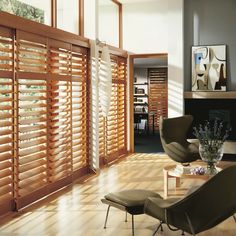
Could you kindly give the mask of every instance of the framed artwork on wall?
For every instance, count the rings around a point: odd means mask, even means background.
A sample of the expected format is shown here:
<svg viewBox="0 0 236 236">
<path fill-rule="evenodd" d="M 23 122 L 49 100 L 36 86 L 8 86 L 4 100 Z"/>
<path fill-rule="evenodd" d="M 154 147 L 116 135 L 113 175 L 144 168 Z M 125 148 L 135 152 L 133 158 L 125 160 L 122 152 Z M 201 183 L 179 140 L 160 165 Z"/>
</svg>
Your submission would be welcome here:
<svg viewBox="0 0 236 236">
<path fill-rule="evenodd" d="M 193 46 L 192 49 L 192 91 L 226 91 L 227 85 L 226 61 L 226 45 L 214 45 L 210 46 Z"/>
</svg>

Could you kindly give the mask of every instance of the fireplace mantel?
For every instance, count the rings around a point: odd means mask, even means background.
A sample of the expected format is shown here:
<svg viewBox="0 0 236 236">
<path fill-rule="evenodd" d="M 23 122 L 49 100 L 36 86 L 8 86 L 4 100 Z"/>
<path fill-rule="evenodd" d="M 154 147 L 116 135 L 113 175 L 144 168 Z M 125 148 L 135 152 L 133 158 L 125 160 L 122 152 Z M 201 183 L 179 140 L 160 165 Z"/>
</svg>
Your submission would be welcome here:
<svg viewBox="0 0 236 236">
<path fill-rule="evenodd" d="M 236 99 L 236 91 L 216 91 L 212 92 L 208 91 L 198 91 L 196 92 L 184 92 L 184 98 L 187 99 Z"/>
</svg>

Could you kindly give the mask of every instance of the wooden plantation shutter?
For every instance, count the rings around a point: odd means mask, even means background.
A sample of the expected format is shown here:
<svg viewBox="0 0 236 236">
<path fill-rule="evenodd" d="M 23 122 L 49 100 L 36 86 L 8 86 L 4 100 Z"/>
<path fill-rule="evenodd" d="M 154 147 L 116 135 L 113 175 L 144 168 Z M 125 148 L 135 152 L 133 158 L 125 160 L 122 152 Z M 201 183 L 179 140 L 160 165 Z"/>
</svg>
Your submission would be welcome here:
<svg viewBox="0 0 236 236">
<path fill-rule="evenodd" d="M 14 190 L 14 196 L 16 203 L 16 210 L 72 182 L 73 178 L 77 177 L 88 172 L 88 151 L 87 142 L 88 130 L 86 118 L 88 109 L 87 102 L 87 50 L 71 44 L 50 39 L 20 31 L 17 31 L 16 44 L 16 80 L 14 84 L 16 91 L 14 98 L 15 116 L 15 127 Z"/>
<path fill-rule="evenodd" d="M 108 115 L 106 119 L 106 157 L 107 155 L 108 162 L 113 160 L 114 159 L 118 158 L 118 115 L 117 117 L 118 109 L 118 87 L 116 83 L 112 83 L 112 87 L 111 102 L 110 109 Z M 113 72 L 115 67 L 113 63 Z M 113 73 L 113 77 L 114 75 L 116 73 Z"/>
<path fill-rule="evenodd" d="M 126 75 L 127 77 L 126 70 L 127 70 L 126 59 L 122 58 L 119 58 L 118 62 L 118 66 L 119 70 L 118 71 L 118 82 L 117 80 L 118 88 L 118 136 L 118 143 L 119 155 L 127 153 L 127 136 L 126 131 L 127 125 L 126 127 L 127 121 L 127 115 L 126 108 L 127 110 L 126 91 Z"/>
<path fill-rule="evenodd" d="M 16 118 L 17 122 L 16 133 L 16 147 L 15 170 L 15 197 L 17 205 L 16 207 L 19 208 L 28 202 L 32 202 L 42 194 L 42 192 L 35 192 L 46 187 L 48 182 L 47 149 L 47 79 L 46 75 L 47 71 L 47 39 L 45 38 L 19 31 L 17 31 L 17 39 L 16 37 L 17 47 L 16 56 L 17 61 L 16 86 L 17 90 L 16 107 L 17 114 Z M 31 196 L 33 192 L 35 196 Z"/>
<path fill-rule="evenodd" d="M 89 146 L 88 141 L 89 113 L 87 108 L 89 104 L 87 90 L 88 92 L 87 73 L 88 67 L 87 65 L 88 61 L 88 57 L 87 50 L 79 47 L 73 46 L 72 49 L 72 137 L 72 150 L 73 168 L 73 172 L 78 171 L 85 167 L 89 165 L 88 158 Z"/>
<path fill-rule="evenodd" d="M 11 30 L 6 28 L 0 27 L 0 215 L 8 211 L 12 208 L 13 198 L 13 162 L 14 152 L 13 154 L 14 146 L 14 106 L 13 108 L 14 102 L 14 70 L 13 66 L 14 54 L 14 41 L 13 34 Z"/>
<path fill-rule="evenodd" d="M 105 132 L 106 124 L 105 126 L 106 122 L 104 116 L 103 118 L 101 107 L 99 109 L 99 154 L 100 162 L 102 162 L 103 163 L 106 156 L 106 143 L 105 139 L 106 131 Z"/>
<path fill-rule="evenodd" d="M 160 116 L 167 117 L 167 103 L 168 105 L 167 98 L 167 68 L 153 68 L 148 70 L 149 76 L 149 112 L 154 113 L 154 127 L 155 131 L 159 131 L 159 120 Z M 149 128 L 152 129 L 153 125 L 153 118 L 151 115 L 149 118 Z"/>
<path fill-rule="evenodd" d="M 16 183 L 18 187 L 16 191 L 16 197 L 22 197 L 46 185 L 47 183 L 47 107 L 46 103 L 47 95 L 47 86 L 46 81 L 41 79 L 34 80 L 25 78 L 23 79 L 18 79 L 18 118 L 18 160 L 16 164 L 18 180 Z"/>
<path fill-rule="evenodd" d="M 71 61 L 70 44 L 65 43 L 54 40 L 49 40 L 50 70 L 50 83 L 49 108 L 49 168 L 50 182 L 54 183 L 55 182 L 63 178 L 70 177 L 72 173 L 72 161 L 71 142 L 72 138 L 71 125 L 72 121 L 71 114 L 72 105 L 71 100 Z M 69 178 L 66 182 L 71 181 Z"/>
<path fill-rule="evenodd" d="M 126 138 L 126 93 L 126 59 L 113 55 L 111 59 L 112 65 L 112 85 L 111 104 L 109 112 L 107 117 L 105 118 L 100 117 L 100 129 L 99 127 L 100 135 L 100 155 L 103 154 L 104 156 L 105 162 L 110 162 L 115 160 L 119 158 L 123 154 L 127 153 Z"/>
<path fill-rule="evenodd" d="M 89 110 L 88 92 L 89 88 L 88 77 L 88 49 L 78 46 L 74 38 L 67 38 L 65 42 L 49 38 L 16 29 L 10 29 L 0 26 L 0 215 L 12 209 L 19 209 L 70 183 L 75 179 L 89 171 L 89 164 L 88 160 L 89 148 L 88 144 L 89 126 L 88 118 Z"/>
</svg>

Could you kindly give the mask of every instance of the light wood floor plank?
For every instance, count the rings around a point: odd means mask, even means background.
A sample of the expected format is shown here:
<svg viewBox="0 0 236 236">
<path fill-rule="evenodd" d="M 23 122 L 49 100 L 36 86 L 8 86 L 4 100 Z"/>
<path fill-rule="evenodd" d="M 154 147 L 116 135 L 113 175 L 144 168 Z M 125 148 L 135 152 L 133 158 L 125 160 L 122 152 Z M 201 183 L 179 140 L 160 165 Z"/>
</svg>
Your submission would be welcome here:
<svg viewBox="0 0 236 236">
<path fill-rule="evenodd" d="M 131 216 L 128 217 L 128 223 L 124 222 L 125 217 L 125 213 L 113 208 L 110 212 L 107 229 L 103 229 L 104 222 L 107 206 L 101 203 L 100 199 L 107 193 L 132 188 L 143 188 L 155 191 L 163 195 L 163 166 L 174 163 L 163 154 L 133 154 L 118 163 L 112 165 L 108 168 L 104 168 L 98 176 L 93 176 L 76 182 L 72 185 L 41 201 L 17 213 L 11 213 L 0 220 L 0 236 L 83 236 L 95 236 L 99 235 L 110 236 L 131 236 Z M 157 224 L 157 220 L 145 215 L 135 216 L 135 236 L 151 236 Z M 236 236 L 236 224 L 232 217 L 216 227 L 203 233 L 198 236 Z M 170 194 L 173 196 L 182 196 L 188 190 L 190 186 L 202 184 L 202 180 L 192 180 L 182 180 L 181 190 L 176 191 L 174 187 L 174 180 L 170 184 Z M 164 232 L 157 234 L 159 235 L 174 236 L 181 235 L 180 231 L 176 232 L 172 232 L 164 226 Z M 221 162 L 224 167 L 232 163 L 226 162 Z"/>
</svg>

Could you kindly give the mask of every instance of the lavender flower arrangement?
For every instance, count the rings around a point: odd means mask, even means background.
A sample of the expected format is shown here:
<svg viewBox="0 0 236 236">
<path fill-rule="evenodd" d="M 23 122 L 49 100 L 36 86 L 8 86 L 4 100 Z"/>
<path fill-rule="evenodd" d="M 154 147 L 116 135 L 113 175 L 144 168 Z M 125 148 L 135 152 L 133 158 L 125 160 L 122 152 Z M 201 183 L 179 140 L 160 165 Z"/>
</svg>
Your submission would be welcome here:
<svg viewBox="0 0 236 236">
<path fill-rule="evenodd" d="M 219 122 L 216 118 L 212 126 L 212 123 L 208 121 L 206 121 L 205 125 L 200 124 L 198 128 L 194 127 L 193 130 L 194 130 L 193 134 L 197 137 L 201 145 L 210 147 L 208 148 L 210 149 L 214 149 L 218 148 L 223 145 L 224 141 L 226 140 L 229 135 L 229 129 L 225 129 L 227 130 L 223 131 L 223 122 Z"/>
<path fill-rule="evenodd" d="M 199 166 L 197 167 L 196 167 L 190 170 L 190 173 L 193 175 L 204 175 L 205 173 L 205 168 L 203 167 Z"/>
<path fill-rule="evenodd" d="M 214 123 L 207 121 L 204 125 L 200 124 L 198 128 L 194 127 L 194 133 L 193 133 L 198 139 L 200 144 L 199 147 L 199 151 L 201 158 L 205 161 L 210 165 L 210 163 L 215 163 L 221 160 L 221 159 L 223 155 L 223 144 L 224 142 L 227 138 L 229 134 L 229 130 L 227 129 L 223 129 L 223 123 L 215 119 Z"/>
</svg>

